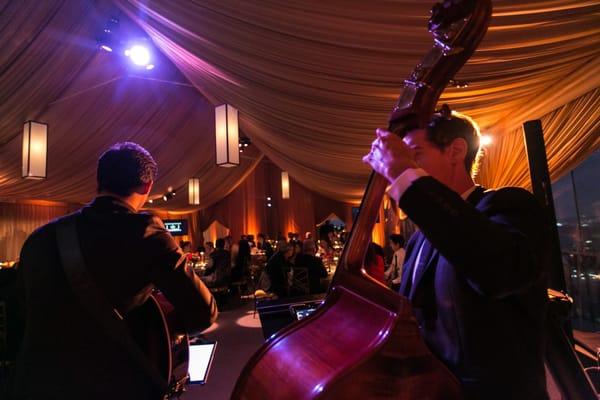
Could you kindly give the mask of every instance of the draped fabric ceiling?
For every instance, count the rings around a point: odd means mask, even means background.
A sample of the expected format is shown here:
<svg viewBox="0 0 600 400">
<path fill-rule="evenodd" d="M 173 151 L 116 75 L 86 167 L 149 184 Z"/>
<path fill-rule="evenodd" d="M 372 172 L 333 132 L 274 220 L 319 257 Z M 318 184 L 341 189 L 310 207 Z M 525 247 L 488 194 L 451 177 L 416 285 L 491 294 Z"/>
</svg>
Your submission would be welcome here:
<svg viewBox="0 0 600 400">
<path fill-rule="evenodd" d="M 0 168 L 0 199 L 43 199 L 84 203 L 94 194 L 94 161 L 105 147 L 119 140 L 135 140 L 149 149 L 156 157 L 162 171 L 152 194 L 159 197 L 170 185 L 184 193 L 162 208 L 187 210 L 185 190 L 188 177 L 197 176 L 201 178 L 201 209 L 213 205 L 230 193 L 256 167 L 263 154 L 307 188 L 339 201 L 358 202 L 370 171 L 359 160 L 368 149 L 376 127 L 384 125 L 404 79 L 432 44 L 426 29 L 430 1 L 264 1 L 258 2 L 169 0 L 34 1 L 0 0 Z M 552 177 L 560 176 L 600 146 L 600 5 L 599 1 L 533 0 L 525 1 L 494 1 L 494 17 L 482 45 L 456 78 L 470 82 L 468 88 L 447 88 L 441 101 L 476 118 L 484 131 L 495 137 L 480 171 L 479 182 L 491 186 L 514 184 L 527 187 L 528 174 L 519 126 L 528 119 L 543 118 Z M 156 69 L 142 73 L 128 70 L 114 54 L 99 53 L 94 41 L 107 19 L 120 11 L 121 35 L 146 33 L 160 51 Z M 238 167 L 226 169 L 214 167 L 214 105 L 227 102 L 240 110 L 240 130 L 254 142 Z M 48 179 L 42 183 L 20 179 L 20 152 L 22 123 L 29 118 L 50 123 Z"/>
<path fill-rule="evenodd" d="M 153 197 L 160 198 L 170 185 L 180 194 L 163 206 L 178 210 L 188 210 L 187 182 L 190 177 L 200 177 L 202 185 L 200 208 L 209 206 L 226 196 L 250 173 L 263 156 L 253 145 L 244 153 L 239 167 L 226 169 L 215 167 L 214 108 L 165 57 L 157 54 L 156 69 L 145 73 L 129 69 L 118 55 L 97 50 L 95 37 L 115 10 L 115 6 L 109 3 L 85 1 L 0 1 L 0 91 L 0 201 L 17 201 L 25 199 L 40 199 L 74 203 L 88 202 L 96 192 L 95 175 L 96 161 L 102 152 L 115 142 L 128 140 L 140 143 L 153 154 L 159 165 L 159 178 L 154 186 Z M 23 122 L 30 119 L 47 122 L 49 126 L 48 163 L 48 178 L 43 181 L 21 180 L 21 149 Z M 144 34 L 134 24 L 122 19 L 121 33 L 124 37 Z"/>
</svg>

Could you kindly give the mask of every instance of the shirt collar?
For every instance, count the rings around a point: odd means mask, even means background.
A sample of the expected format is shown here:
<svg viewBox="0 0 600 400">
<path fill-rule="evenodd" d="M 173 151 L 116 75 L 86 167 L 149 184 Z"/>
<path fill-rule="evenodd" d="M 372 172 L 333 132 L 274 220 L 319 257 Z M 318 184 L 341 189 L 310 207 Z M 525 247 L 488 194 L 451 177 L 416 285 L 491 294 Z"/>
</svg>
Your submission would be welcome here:
<svg viewBox="0 0 600 400">
<path fill-rule="evenodd" d="M 121 200 L 116 197 L 109 195 L 99 195 L 92 201 L 91 206 L 94 206 L 102 208 L 119 208 L 124 209 L 132 213 L 136 213 L 135 209 L 131 206 L 125 202 Z"/>
</svg>

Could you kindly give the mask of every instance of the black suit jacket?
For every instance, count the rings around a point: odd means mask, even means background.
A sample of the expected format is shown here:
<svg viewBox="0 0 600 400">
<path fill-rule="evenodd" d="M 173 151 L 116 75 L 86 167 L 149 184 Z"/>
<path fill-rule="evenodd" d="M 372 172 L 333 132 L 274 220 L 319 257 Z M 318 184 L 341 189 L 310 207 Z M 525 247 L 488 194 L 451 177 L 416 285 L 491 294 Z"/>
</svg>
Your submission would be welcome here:
<svg viewBox="0 0 600 400">
<path fill-rule="evenodd" d="M 18 273 L 25 320 L 25 333 L 17 365 L 17 379 L 16 386 L 18 398 L 37 399 L 143 399 L 150 397 L 148 378 L 141 373 L 125 352 L 112 343 L 92 316 L 88 315 L 80 305 L 65 277 L 58 253 L 55 234 L 57 222 L 52 222 L 35 231 L 27 240 L 22 249 Z M 205 286 L 185 264 L 183 254 L 158 217 L 137 213 L 114 197 L 97 197 L 92 203 L 82 209 L 76 224 L 85 263 L 94 280 L 110 301 L 124 314 L 145 301 L 154 286 L 158 287 L 175 307 L 186 329 L 191 332 L 207 328 L 216 317 L 217 313 L 213 298 Z"/>
<path fill-rule="evenodd" d="M 461 381 L 468 397 L 475 399 L 547 399 L 543 360 L 544 337 L 543 326 L 547 298 L 546 291 L 546 277 L 548 265 L 547 225 L 542 209 L 532 195 L 523 189 L 507 188 L 486 192 L 479 187 L 465 200 L 432 177 L 424 177 L 413 182 L 400 199 L 399 205 L 420 228 L 408 243 L 400 293 L 408 297 L 411 302 L 424 339 L 434 354 L 438 356 Z M 413 283 L 413 265 L 423 243 L 422 257 L 427 261 L 426 267 L 418 269 Z"/>
</svg>

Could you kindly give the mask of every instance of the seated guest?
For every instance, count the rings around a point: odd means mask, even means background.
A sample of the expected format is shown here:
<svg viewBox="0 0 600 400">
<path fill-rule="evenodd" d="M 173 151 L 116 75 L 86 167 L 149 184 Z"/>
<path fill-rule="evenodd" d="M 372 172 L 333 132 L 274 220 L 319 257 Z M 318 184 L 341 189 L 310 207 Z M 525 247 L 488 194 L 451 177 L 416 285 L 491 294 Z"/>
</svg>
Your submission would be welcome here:
<svg viewBox="0 0 600 400">
<path fill-rule="evenodd" d="M 231 261 L 230 260 L 230 253 L 224 249 L 225 241 L 222 237 L 216 240 L 216 248 L 210 255 L 206 270 L 202 278 L 202 279 L 207 285 L 212 287 L 227 284 L 230 276 Z"/>
<path fill-rule="evenodd" d="M 321 259 L 315 256 L 316 250 L 316 246 L 313 240 L 307 239 L 302 244 L 302 253 L 296 256 L 295 264 L 295 268 L 305 268 L 308 270 L 309 288 L 311 294 L 324 292 L 320 281 L 323 278 L 327 277 L 327 272 Z"/>
<path fill-rule="evenodd" d="M 296 257 L 302 253 L 302 242 L 298 241 L 299 240 L 295 240 L 289 243 L 293 246 L 293 254 L 291 259 L 290 262 L 295 265 L 295 263 Z"/>
<path fill-rule="evenodd" d="M 394 252 L 389 268 L 385 272 L 385 277 L 388 284 L 394 291 L 398 291 L 402 274 L 402 268 L 405 256 L 404 246 L 405 240 L 403 236 L 399 234 L 393 234 L 389 236 L 390 240 L 390 246 Z"/>
<path fill-rule="evenodd" d="M 254 240 L 254 235 L 249 234 L 249 235 L 246 236 L 246 239 L 251 249 L 252 248 L 256 246 L 256 244 Z"/>
<path fill-rule="evenodd" d="M 205 256 L 209 256 L 214 250 L 215 249 L 214 246 L 213 242 L 209 241 L 207 242 L 205 242 Z"/>
<path fill-rule="evenodd" d="M 264 251 L 266 256 L 266 259 L 269 260 L 273 254 L 273 249 L 271 245 L 268 241 L 267 242 L 265 236 L 262 232 L 257 235 L 257 243 L 256 247 L 260 250 Z"/>
<path fill-rule="evenodd" d="M 192 242 L 186 241 L 180 241 L 180 245 L 179 243 L 181 250 L 185 253 L 191 253 L 191 248 L 192 250 L 191 243 Z"/>
<path fill-rule="evenodd" d="M 192 260 L 192 252 L 191 242 L 187 241 L 180 241 L 179 245 L 181 249 L 186 256 L 186 259 L 188 262 Z"/>
<path fill-rule="evenodd" d="M 293 254 L 293 247 L 284 242 L 283 242 L 278 245 L 278 250 L 269 260 L 265 269 L 271 284 L 269 291 L 274 293 L 279 297 L 283 297 L 287 295 L 287 274 L 291 266 L 290 261 Z"/>
<path fill-rule="evenodd" d="M 378 244 L 371 242 L 369 245 L 365 259 L 364 266 L 367 273 L 372 277 L 384 284 L 386 284 L 386 281 L 384 273 L 385 266 L 384 265 L 384 253 L 382 248 Z"/>
<path fill-rule="evenodd" d="M 249 243 L 245 240 L 240 240 L 237 245 L 237 252 L 234 258 L 232 255 L 232 267 L 231 280 L 235 282 L 242 280 L 242 278 L 248 275 L 248 271 L 250 263 L 250 248 Z"/>
</svg>

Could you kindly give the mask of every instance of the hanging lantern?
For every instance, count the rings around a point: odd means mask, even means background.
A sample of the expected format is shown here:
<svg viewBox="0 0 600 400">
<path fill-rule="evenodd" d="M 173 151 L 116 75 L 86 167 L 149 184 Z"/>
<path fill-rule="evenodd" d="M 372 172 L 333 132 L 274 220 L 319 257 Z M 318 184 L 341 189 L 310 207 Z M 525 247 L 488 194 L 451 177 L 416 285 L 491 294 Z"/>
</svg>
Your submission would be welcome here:
<svg viewBox="0 0 600 400">
<path fill-rule="evenodd" d="M 289 199 L 290 197 L 290 193 L 289 176 L 288 172 L 284 171 L 282 171 L 281 175 L 281 179 L 282 199 Z"/>
<path fill-rule="evenodd" d="M 216 164 L 223 167 L 231 167 L 239 165 L 239 146 L 238 117 L 238 110 L 227 104 L 216 107 L 215 112 L 216 157 Z"/>
<path fill-rule="evenodd" d="M 200 180 L 197 178 L 190 178 L 188 182 L 188 186 L 189 202 L 190 205 L 199 205 L 200 203 Z"/>
<path fill-rule="evenodd" d="M 24 125 L 23 135 L 22 158 L 22 177 L 26 179 L 45 179 L 47 166 L 47 143 L 48 125 L 44 123 L 32 121 L 27 121 Z"/>
</svg>

